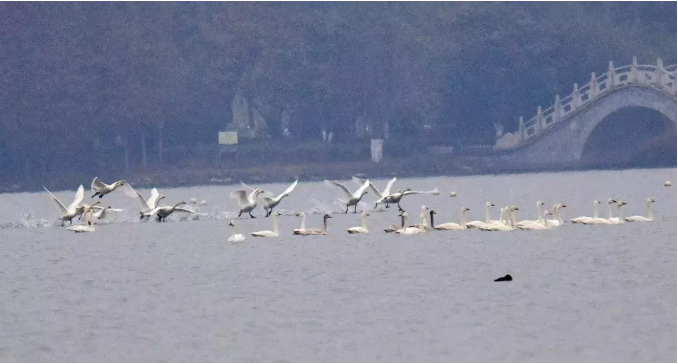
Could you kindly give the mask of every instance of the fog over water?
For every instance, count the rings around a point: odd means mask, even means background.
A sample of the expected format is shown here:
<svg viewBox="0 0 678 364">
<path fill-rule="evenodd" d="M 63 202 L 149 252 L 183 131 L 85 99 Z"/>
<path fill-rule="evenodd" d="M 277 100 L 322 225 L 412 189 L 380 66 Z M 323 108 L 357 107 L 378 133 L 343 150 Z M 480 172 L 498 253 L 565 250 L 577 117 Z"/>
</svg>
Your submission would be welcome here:
<svg viewBox="0 0 678 364">
<path fill-rule="evenodd" d="M 483 232 L 478 230 L 429 232 L 411 236 L 387 234 L 381 229 L 398 222 L 397 207 L 373 211 L 368 219 L 369 235 L 347 235 L 346 228 L 360 225 L 360 217 L 333 202 L 342 192 L 319 182 L 303 182 L 279 205 L 281 238 L 255 239 L 248 232 L 272 229 L 272 218 L 264 218 L 260 206 L 253 213 L 258 219 L 236 218 L 238 208 L 229 195 L 236 185 L 162 189 L 166 205 L 193 198 L 208 202 L 195 208 L 208 215 L 194 220 L 171 216 L 166 223 L 138 222 L 138 202 L 117 191 L 104 197 L 101 204 L 126 209 L 107 222 L 98 223 L 94 234 L 75 234 L 58 226 L 58 210 L 47 193 L 0 194 L 0 273 L 4 306 L 0 311 L 0 361 L 546 361 L 676 361 L 676 187 L 663 187 L 665 179 L 675 182 L 676 168 L 664 169 L 398 179 L 393 189 L 429 190 L 438 187 L 441 195 L 406 196 L 401 204 L 414 220 L 422 204 L 436 211 L 436 223 L 459 222 L 459 209 L 468 206 L 470 220 L 484 219 L 484 201 L 493 201 L 492 219 L 497 219 L 499 206 L 518 205 L 517 219 L 536 218 L 536 201 L 565 203 L 563 219 L 592 214 L 592 200 L 621 199 L 629 203 L 622 210 L 625 216 L 645 214 L 645 198 L 654 197 L 655 222 L 603 226 L 582 226 L 570 224 L 544 231 Z M 307 227 L 321 227 L 322 212 L 332 213 L 328 236 L 291 236 L 291 230 L 299 227 L 298 210 L 308 213 Z M 229 243 L 231 218 L 247 239 L 240 243 Z M 76 186 L 70 191 L 53 192 L 66 204 L 71 203 Z M 278 194 L 290 183 L 257 186 Z M 513 282 L 492 282 L 507 273 L 513 276 Z M 374 180 L 380 190 L 388 180 Z M 347 188 L 356 189 L 358 184 L 346 180 Z M 375 195 L 368 193 L 363 201 L 372 202 Z M 603 202 L 600 215 L 608 213 Z"/>
</svg>

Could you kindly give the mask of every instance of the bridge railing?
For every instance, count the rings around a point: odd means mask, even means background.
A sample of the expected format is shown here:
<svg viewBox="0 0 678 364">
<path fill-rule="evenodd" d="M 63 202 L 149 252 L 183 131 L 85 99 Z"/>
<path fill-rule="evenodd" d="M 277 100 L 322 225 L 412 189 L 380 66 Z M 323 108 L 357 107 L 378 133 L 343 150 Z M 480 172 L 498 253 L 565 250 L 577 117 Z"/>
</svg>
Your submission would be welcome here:
<svg viewBox="0 0 678 364">
<path fill-rule="evenodd" d="M 536 115 L 525 122 L 520 116 L 519 129 L 515 134 L 507 133 L 497 140 L 494 149 L 510 149 L 519 147 L 524 144 L 530 139 L 539 135 L 549 128 L 573 114 L 602 95 L 616 89 L 632 86 L 640 86 L 653 88 L 675 98 L 676 94 L 676 64 L 664 67 L 662 60 L 658 59 L 657 65 L 637 65 L 637 58 L 633 56 L 633 64 L 615 68 L 612 62 L 609 63 L 608 71 L 599 76 L 592 72 L 590 81 L 580 88 L 576 83 L 571 94 L 562 99 L 556 95 L 554 104 L 543 110 L 539 105 Z"/>
</svg>

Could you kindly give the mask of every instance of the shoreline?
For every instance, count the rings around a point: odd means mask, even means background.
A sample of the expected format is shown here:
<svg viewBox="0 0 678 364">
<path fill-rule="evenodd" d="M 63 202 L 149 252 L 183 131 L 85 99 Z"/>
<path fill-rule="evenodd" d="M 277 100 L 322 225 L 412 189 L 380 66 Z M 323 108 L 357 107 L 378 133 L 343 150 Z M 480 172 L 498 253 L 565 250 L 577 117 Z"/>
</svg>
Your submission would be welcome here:
<svg viewBox="0 0 678 364">
<path fill-rule="evenodd" d="M 369 161 L 357 162 L 336 162 L 280 165 L 275 164 L 252 167 L 220 168 L 216 167 L 202 168 L 180 168 L 172 167 L 151 171 L 133 171 L 127 176 L 118 176 L 100 175 L 99 177 L 110 183 L 115 179 L 123 179 L 136 188 L 171 188 L 216 185 L 231 185 L 241 183 L 287 183 L 299 178 L 300 182 L 321 181 L 325 179 L 346 180 L 355 175 L 361 175 L 370 178 L 389 178 L 395 176 L 399 178 L 446 176 L 452 177 L 480 175 L 503 175 L 533 173 L 552 173 L 597 170 L 616 170 L 676 168 L 676 165 L 649 166 L 629 165 L 622 165 L 603 167 L 598 166 L 568 165 L 513 166 L 488 163 L 479 163 L 475 159 L 428 156 L 416 156 L 403 159 L 386 159 L 379 163 Z M 51 183 L 28 183 L 24 182 L 0 183 L 0 193 L 41 192 L 43 185 L 52 191 L 71 190 L 82 183 L 88 190 L 93 177 L 82 173 L 72 173 L 65 176 L 44 179 Z"/>
</svg>

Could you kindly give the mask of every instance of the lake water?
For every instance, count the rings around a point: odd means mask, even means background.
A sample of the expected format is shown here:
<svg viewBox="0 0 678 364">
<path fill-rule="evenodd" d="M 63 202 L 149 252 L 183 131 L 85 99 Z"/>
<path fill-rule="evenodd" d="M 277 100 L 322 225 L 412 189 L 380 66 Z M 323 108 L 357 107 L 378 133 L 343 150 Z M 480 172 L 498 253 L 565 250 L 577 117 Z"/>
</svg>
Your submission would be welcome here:
<svg viewBox="0 0 678 364">
<path fill-rule="evenodd" d="M 592 200 L 625 199 L 625 215 L 644 214 L 646 197 L 655 197 L 655 222 L 604 226 L 582 226 L 570 224 L 545 231 L 482 232 L 477 230 L 432 232 L 410 236 L 386 234 L 380 229 L 398 221 L 396 208 L 372 212 L 368 219 L 371 235 L 347 235 L 344 229 L 359 225 L 360 215 L 339 213 L 342 208 L 333 201 L 341 191 L 320 183 L 302 183 L 281 205 L 280 238 L 229 243 L 228 221 L 237 215 L 236 203 L 227 197 L 236 186 L 221 186 L 163 189 L 167 204 L 192 197 L 208 202 L 198 208 L 209 216 L 184 222 L 172 215 L 166 223 L 138 222 L 138 202 L 117 191 L 103 198 L 104 203 L 127 210 L 106 223 L 98 224 L 94 234 L 75 234 L 57 225 L 58 210 L 46 193 L 0 194 L 0 361 L 177 361 L 295 362 L 300 361 L 514 362 L 535 361 L 676 362 L 676 187 L 663 187 L 664 180 L 676 181 L 676 169 L 639 170 L 410 179 L 398 180 L 393 189 L 440 190 L 440 195 L 407 196 L 401 204 L 415 218 L 422 203 L 437 211 L 437 223 L 459 220 L 459 208 L 468 205 L 470 219 L 484 219 L 484 202 L 519 205 L 518 219 L 536 218 L 536 201 L 565 203 L 564 219 L 592 214 Z M 328 236 L 293 237 L 290 231 L 300 225 L 294 211 L 307 211 L 309 228 L 321 226 L 321 212 L 333 211 Z M 272 218 L 235 219 L 239 233 L 272 228 Z M 67 204 L 73 199 L 74 190 L 54 193 Z M 280 193 L 288 184 L 257 186 Z M 493 282 L 505 273 L 513 275 L 513 282 Z M 384 188 L 386 180 L 374 180 L 378 188 Z M 253 214 L 263 216 L 259 207 Z"/>
</svg>

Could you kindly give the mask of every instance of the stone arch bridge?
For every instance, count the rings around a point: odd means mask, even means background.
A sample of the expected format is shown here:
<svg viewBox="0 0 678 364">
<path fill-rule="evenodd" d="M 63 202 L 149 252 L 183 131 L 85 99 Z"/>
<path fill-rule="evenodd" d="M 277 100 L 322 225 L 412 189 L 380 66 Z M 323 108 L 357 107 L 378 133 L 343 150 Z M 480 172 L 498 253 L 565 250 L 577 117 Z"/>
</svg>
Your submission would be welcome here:
<svg viewBox="0 0 678 364">
<path fill-rule="evenodd" d="M 628 149 L 628 143 L 647 144 L 659 136 L 673 144 L 673 162 L 675 160 L 676 122 L 677 115 L 676 102 L 676 65 L 664 67 L 660 58 L 655 65 L 639 65 L 635 56 L 631 65 L 615 68 L 611 61 L 607 72 L 599 76 L 593 73 L 589 82 L 580 88 L 576 83 L 571 94 L 563 98 L 556 96 L 554 104 L 545 109 L 538 107 L 536 115 L 527 121 L 520 117 L 519 128 L 515 133 L 507 133 L 498 138 L 491 154 L 480 158 L 483 163 L 500 167 L 514 167 L 532 168 L 565 166 L 580 167 L 596 158 L 592 151 L 609 149 L 610 145 Z M 632 110 L 640 110 L 646 113 L 637 113 L 633 121 L 619 121 Z M 645 134 L 650 136 L 640 141 Z M 637 148 L 649 148 L 641 145 Z M 615 155 L 607 158 L 615 159 Z"/>
</svg>

